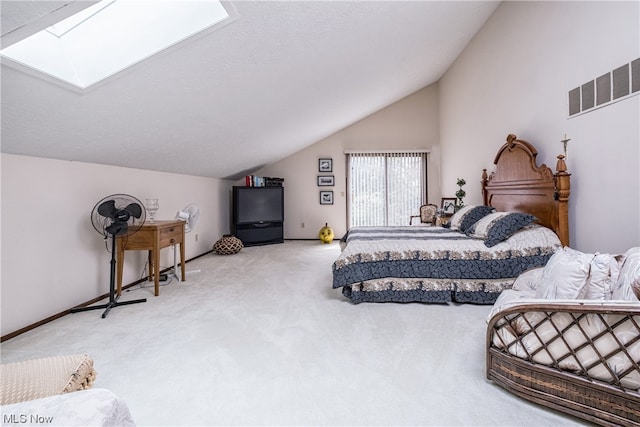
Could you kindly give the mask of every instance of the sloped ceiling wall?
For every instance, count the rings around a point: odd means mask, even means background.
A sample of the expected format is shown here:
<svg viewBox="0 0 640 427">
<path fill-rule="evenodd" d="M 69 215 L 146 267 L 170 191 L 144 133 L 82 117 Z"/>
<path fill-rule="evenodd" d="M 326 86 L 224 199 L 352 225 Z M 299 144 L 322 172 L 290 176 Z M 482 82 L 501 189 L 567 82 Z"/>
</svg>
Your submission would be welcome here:
<svg viewBox="0 0 640 427">
<path fill-rule="evenodd" d="M 225 2 L 238 19 L 218 30 L 186 41 L 127 70 L 82 94 L 2 62 L 2 152 L 7 153 L 113 165 L 210 177 L 234 179 L 287 156 L 438 80 L 496 8 L 499 2 L 398 2 L 394 1 L 284 2 Z M 4 47 L 94 2 L 59 2 L 3 1 L 2 6 L 2 42 Z"/>
</svg>

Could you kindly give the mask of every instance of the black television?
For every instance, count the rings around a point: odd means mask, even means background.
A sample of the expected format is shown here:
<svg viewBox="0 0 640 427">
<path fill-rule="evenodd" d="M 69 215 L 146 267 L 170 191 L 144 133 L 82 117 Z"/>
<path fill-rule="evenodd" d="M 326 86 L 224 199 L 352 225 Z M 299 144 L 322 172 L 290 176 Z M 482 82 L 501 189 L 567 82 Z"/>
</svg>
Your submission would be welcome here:
<svg viewBox="0 0 640 427">
<path fill-rule="evenodd" d="M 260 224 L 284 221 L 284 188 L 275 186 L 273 187 L 249 187 L 235 186 L 233 189 L 233 221 L 235 225 L 252 224 Z"/>
</svg>

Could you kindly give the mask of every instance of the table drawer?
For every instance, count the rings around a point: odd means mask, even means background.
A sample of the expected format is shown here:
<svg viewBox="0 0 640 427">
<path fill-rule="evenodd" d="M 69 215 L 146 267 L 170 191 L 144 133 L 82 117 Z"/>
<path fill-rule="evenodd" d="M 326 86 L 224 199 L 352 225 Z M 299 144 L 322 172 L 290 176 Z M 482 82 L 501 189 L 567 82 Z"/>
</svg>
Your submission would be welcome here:
<svg viewBox="0 0 640 427">
<path fill-rule="evenodd" d="M 123 237 L 117 238 L 123 243 L 124 243 L 127 249 L 135 249 L 139 247 L 147 248 L 153 245 L 153 234 L 141 232 L 137 232 L 130 235 Z"/>
<path fill-rule="evenodd" d="M 160 230 L 160 247 L 162 247 L 175 244 L 182 243 L 183 239 L 182 231 L 182 227 L 176 227 L 171 227 L 165 228 Z"/>
</svg>

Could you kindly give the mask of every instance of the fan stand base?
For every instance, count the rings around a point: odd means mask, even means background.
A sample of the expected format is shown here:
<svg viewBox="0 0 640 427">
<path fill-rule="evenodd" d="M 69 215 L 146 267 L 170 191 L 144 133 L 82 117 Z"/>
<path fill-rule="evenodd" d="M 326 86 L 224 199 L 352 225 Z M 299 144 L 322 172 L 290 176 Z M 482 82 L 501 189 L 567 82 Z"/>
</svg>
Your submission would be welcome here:
<svg viewBox="0 0 640 427">
<path fill-rule="evenodd" d="M 133 304 L 138 303 L 147 302 L 146 298 L 140 299 L 120 302 L 116 299 L 106 304 L 99 305 L 95 306 L 84 307 L 74 308 L 69 311 L 73 313 L 98 309 L 106 309 L 104 313 L 103 313 L 101 317 L 104 318 L 109 314 L 110 310 L 114 307 Z"/>
<path fill-rule="evenodd" d="M 115 285 L 116 263 L 115 253 L 116 243 L 116 235 L 112 234 L 112 239 L 110 267 L 110 282 L 109 303 L 95 306 L 71 308 L 70 312 L 73 313 L 98 309 L 106 309 L 101 318 L 105 318 L 113 307 L 138 303 L 147 302 L 146 298 L 121 302 L 117 301 L 120 296 L 116 297 Z"/>
<path fill-rule="evenodd" d="M 175 278 L 179 283 L 182 282 L 182 281 L 178 273 L 178 266 L 176 245 L 173 245 L 173 251 L 174 265 L 172 269 L 169 273 L 169 275 Z M 189 271 L 185 271 L 185 276 L 186 274 L 195 273 L 199 273 L 202 271 L 200 270 L 193 270 Z"/>
</svg>

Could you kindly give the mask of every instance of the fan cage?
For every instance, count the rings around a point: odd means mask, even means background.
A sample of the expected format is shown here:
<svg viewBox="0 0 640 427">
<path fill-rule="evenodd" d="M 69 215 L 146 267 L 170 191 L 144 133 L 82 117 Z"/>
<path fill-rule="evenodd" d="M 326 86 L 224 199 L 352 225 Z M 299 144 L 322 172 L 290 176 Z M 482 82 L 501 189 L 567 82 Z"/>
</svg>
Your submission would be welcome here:
<svg viewBox="0 0 640 427">
<path fill-rule="evenodd" d="M 112 219 L 101 215 L 98 211 L 99 206 L 106 202 L 113 200 L 116 208 L 120 210 L 124 209 L 131 204 L 135 204 L 139 205 L 141 212 L 140 217 L 130 216 L 127 222 L 128 227 L 125 233 L 118 234 L 119 237 L 124 237 L 132 235 L 140 229 L 146 220 L 146 210 L 143 203 L 137 198 L 131 195 L 120 193 L 105 197 L 96 203 L 91 212 L 91 222 L 94 228 L 97 232 L 105 237 L 111 235 L 106 229 L 116 221 Z"/>
</svg>

